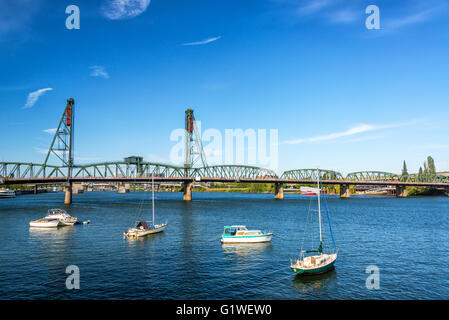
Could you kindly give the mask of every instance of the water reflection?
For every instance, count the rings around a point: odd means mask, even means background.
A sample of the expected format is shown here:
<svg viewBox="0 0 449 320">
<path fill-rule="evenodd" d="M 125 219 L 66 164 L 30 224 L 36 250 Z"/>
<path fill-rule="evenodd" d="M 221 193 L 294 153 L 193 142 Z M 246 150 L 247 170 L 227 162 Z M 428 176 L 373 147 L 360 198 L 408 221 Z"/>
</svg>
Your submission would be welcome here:
<svg viewBox="0 0 449 320">
<path fill-rule="evenodd" d="M 251 243 L 229 244 L 222 244 L 223 252 L 226 254 L 235 254 L 239 256 L 244 257 L 250 254 L 255 253 L 259 253 L 263 251 L 264 250 L 270 250 L 272 249 L 272 245 L 269 241 L 264 243 Z"/>
<path fill-rule="evenodd" d="M 63 226 L 65 227 L 49 228 L 29 227 L 29 233 L 30 237 L 34 239 L 45 240 L 52 239 L 52 240 L 56 239 L 60 239 L 67 238 L 74 230 L 75 226 Z"/>
<path fill-rule="evenodd" d="M 337 273 L 334 269 L 326 273 L 319 275 L 311 275 L 307 276 L 301 275 L 296 275 L 292 281 L 292 285 L 298 289 L 301 293 L 306 295 L 313 294 L 322 294 L 326 292 L 329 287 L 336 284 L 337 277 Z"/>
</svg>

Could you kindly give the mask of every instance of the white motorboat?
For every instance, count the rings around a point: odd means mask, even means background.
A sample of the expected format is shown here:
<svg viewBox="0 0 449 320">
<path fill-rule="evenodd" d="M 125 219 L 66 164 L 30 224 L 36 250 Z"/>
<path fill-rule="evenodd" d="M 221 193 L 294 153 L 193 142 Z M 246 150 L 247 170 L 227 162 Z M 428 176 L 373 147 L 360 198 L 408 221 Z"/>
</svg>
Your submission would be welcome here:
<svg viewBox="0 0 449 320">
<path fill-rule="evenodd" d="M 15 191 L 7 189 L 0 189 L 0 198 L 12 198 L 16 196 Z"/>
<path fill-rule="evenodd" d="M 65 210 L 61 209 L 49 209 L 47 215 L 43 218 L 51 220 L 55 219 L 59 220 L 61 226 L 70 226 L 76 224 L 79 218 L 70 216 Z"/>
<path fill-rule="evenodd" d="M 271 241 L 273 234 L 272 232 L 267 232 L 259 230 L 249 230 L 244 226 L 225 226 L 221 241 L 223 243 L 254 243 L 267 242 Z"/>
<path fill-rule="evenodd" d="M 30 227 L 45 228 L 55 228 L 59 226 L 60 225 L 60 221 L 57 219 L 38 219 L 40 220 L 36 220 L 32 221 L 29 223 Z"/>
</svg>

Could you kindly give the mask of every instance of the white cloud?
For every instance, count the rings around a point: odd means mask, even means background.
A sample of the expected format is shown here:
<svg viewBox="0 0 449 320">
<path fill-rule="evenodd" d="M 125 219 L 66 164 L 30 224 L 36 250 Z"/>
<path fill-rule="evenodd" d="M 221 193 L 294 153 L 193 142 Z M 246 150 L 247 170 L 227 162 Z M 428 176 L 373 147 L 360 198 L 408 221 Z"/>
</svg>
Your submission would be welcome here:
<svg viewBox="0 0 449 320">
<path fill-rule="evenodd" d="M 185 46 L 202 45 L 210 43 L 220 39 L 222 37 L 220 36 L 216 37 L 213 37 L 199 41 L 196 42 L 184 43 L 181 45 Z"/>
<path fill-rule="evenodd" d="M 305 5 L 298 8 L 297 12 L 302 15 L 306 15 L 313 14 L 322 10 L 329 6 L 332 2 L 332 0 L 313 0 L 311 1 L 310 1 L 306 4 Z"/>
<path fill-rule="evenodd" d="M 350 23 L 355 21 L 359 18 L 360 14 L 360 12 L 353 9 L 347 9 L 349 8 L 337 11 L 336 11 L 329 14 L 329 18 L 331 22 L 336 23 Z"/>
<path fill-rule="evenodd" d="M 52 88 L 43 88 L 45 89 L 40 89 L 35 91 L 28 94 L 27 101 L 23 108 L 29 108 L 33 107 L 38 100 L 41 95 L 48 91 L 50 91 L 54 89 Z"/>
<path fill-rule="evenodd" d="M 361 124 L 353 127 L 347 130 L 342 132 L 332 133 L 325 135 L 307 138 L 303 138 L 294 140 L 289 140 L 282 143 L 284 144 L 298 144 L 308 142 L 316 142 L 332 140 L 340 138 L 354 135 L 359 134 L 366 132 L 384 129 L 394 128 L 401 127 L 409 125 L 416 123 L 416 121 L 409 121 L 411 122 L 382 125 Z"/>
<path fill-rule="evenodd" d="M 426 9 L 420 8 L 416 9 L 416 13 L 401 17 L 391 19 L 386 21 L 385 26 L 385 30 L 394 30 L 400 28 L 427 21 L 431 19 L 435 16 L 443 12 L 447 9 L 448 3 L 445 1 L 438 0 L 434 1 L 429 1 L 429 5 L 433 6 Z M 427 4 L 427 2 L 423 2 L 423 4 Z"/>
<path fill-rule="evenodd" d="M 109 79 L 109 75 L 108 73 L 103 66 L 96 65 L 88 67 L 93 71 L 91 71 L 90 76 L 95 77 L 101 77 L 107 79 Z"/>
<path fill-rule="evenodd" d="M 145 12 L 149 5 L 152 0 L 110 0 L 108 1 L 104 1 L 102 8 L 102 14 L 109 19 L 114 20 L 126 19 L 135 17 Z"/>
<path fill-rule="evenodd" d="M 48 133 L 50 134 L 52 134 L 56 133 L 57 128 L 52 128 L 50 129 L 46 129 L 42 131 Z"/>
</svg>

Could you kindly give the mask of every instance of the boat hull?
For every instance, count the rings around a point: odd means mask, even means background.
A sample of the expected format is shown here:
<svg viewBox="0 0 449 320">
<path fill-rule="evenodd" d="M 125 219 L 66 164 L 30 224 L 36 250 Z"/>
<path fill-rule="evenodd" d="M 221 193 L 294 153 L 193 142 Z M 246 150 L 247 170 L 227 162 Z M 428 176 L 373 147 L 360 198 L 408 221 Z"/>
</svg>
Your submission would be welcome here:
<svg viewBox="0 0 449 320">
<path fill-rule="evenodd" d="M 161 224 L 163 225 L 158 225 L 151 229 L 142 230 L 130 231 L 124 233 L 124 237 L 129 238 L 135 238 L 148 236 L 148 235 L 157 233 L 162 232 L 163 232 L 167 224 Z"/>
<path fill-rule="evenodd" d="M 231 244 L 234 243 L 255 243 L 270 242 L 273 235 L 274 234 L 270 233 L 269 234 L 254 236 L 222 236 L 221 243 Z"/>
<path fill-rule="evenodd" d="M 314 275 L 321 274 L 325 273 L 334 269 L 334 264 L 337 258 L 337 254 L 333 254 L 331 255 L 325 255 L 329 260 L 330 261 L 325 264 L 321 264 L 316 266 L 311 266 L 309 265 L 305 267 L 302 261 L 300 264 L 297 260 L 297 263 L 291 265 L 291 270 L 297 274 L 300 275 Z"/>
<path fill-rule="evenodd" d="M 43 221 L 35 220 L 37 221 L 32 221 L 29 223 L 30 227 L 39 228 L 54 228 L 58 227 L 60 223 L 59 222 L 58 220 L 50 221 Z"/>
<path fill-rule="evenodd" d="M 304 269 L 295 267 L 291 267 L 292 271 L 299 275 L 316 275 L 325 273 L 330 271 L 334 269 L 334 265 L 335 261 L 325 266 L 320 267 L 312 269 Z"/>
</svg>

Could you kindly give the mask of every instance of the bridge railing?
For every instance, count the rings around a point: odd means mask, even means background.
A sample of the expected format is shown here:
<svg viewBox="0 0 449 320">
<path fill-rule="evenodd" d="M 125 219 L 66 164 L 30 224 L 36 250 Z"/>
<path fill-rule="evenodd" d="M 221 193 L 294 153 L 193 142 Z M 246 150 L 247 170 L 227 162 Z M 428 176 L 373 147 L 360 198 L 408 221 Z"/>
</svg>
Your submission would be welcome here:
<svg viewBox="0 0 449 320">
<path fill-rule="evenodd" d="M 293 170 L 286 171 L 281 175 L 281 179 L 298 180 L 317 180 L 319 174 L 320 180 L 345 180 L 342 174 L 336 171 L 323 169 L 297 169 Z"/>
<path fill-rule="evenodd" d="M 435 174 L 426 174 L 418 175 L 420 174 L 417 174 L 413 175 L 404 175 L 400 177 L 400 181 L 403 182 L 425 182 L 444 183 L 449 183 L 449 177 L 447 176 Z"/>
<path fill-rule="evenodd" d="M 272 170 L 253 166 L 237 165 L 217 165 L 215 166 L 211 166 L 196 168 L 192 169 L 190 175 L 193 177 L 202 177 L 215 178 L 234 179 L 274 179 L 278 178 L 277 174 Z"/>
<path fill-rule="evenodd" d="M 60 166 L 39 164 L 32 163 L 10 162 L 0 162 L 0 176 L 4 178 L 32 178 L 49 177 L 47 178 L 56 177 L 67 177 L 68 168 Z"/>
<path fill-rule="evenodd" d="M 399 181 L 400 177 L 399 175 L 392 173 L 388 172 L 374 171 L 359 171 L 361 172 L 356 172 L 348 173 L 345 179 L 347 180 L 358 181 Z"/>
</svg>

